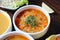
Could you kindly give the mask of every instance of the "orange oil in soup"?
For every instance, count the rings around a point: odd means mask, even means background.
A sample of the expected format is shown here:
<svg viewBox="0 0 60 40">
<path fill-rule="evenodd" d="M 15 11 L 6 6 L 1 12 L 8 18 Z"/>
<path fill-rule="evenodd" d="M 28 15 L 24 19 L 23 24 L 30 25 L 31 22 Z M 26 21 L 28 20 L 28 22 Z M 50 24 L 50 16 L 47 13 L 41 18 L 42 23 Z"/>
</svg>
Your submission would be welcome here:
<svg viewBox="0 0 60 40">
<path fill-rule="evenodd" d="M 60 37 L 57 37 L 56 40 L 60 40 Z"/>
<path fill-rule="evenodd" d="M 38 32 L 43 30 L 47 25 L 48 24 L 48 20 L 46 16 L 47 15 L 43 15 L 45 14 L 39 10 L 35 9 L 28 9 L 26 10 L 25 10 L 18 14 L 15 20 L 15 22 L 18 28 L 23 31 L 30 33 Z"/>
<path fill-rule="evenodd" d="M 5 40 L 29 40 L 29 39 L 23 36 L 19 35 L 14 35 L 10 36 L 4 39 Z"/>
<path fill-rule="evenodd" d="M 9 25 L 9 20 L 6 16 L 1 13 L 0 14 L 0 35 L 4 33 L 7 29 Z"/>
</svg>

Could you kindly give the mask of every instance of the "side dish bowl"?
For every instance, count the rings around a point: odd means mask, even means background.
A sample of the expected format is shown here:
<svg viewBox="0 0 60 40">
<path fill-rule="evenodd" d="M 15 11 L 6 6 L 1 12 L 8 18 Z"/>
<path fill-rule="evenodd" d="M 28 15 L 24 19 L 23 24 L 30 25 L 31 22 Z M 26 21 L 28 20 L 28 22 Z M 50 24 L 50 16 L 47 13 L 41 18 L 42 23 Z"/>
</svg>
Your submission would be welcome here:
<svg viewBox="0 0 60 40">
<path fill-rule="evenodd" d="M 46 40 L 60 40 L 60 34 L 54 34 L 45 39 Z"/>
<path fill-rule="evenodd" d="M 26 33 L 17 31 L 18 32 L 15 31 L 13 32 L 11 32 L 7 33 L 0 37 L 0 40 L 3 40 L 8 37 L 14 35 L 18 35 L 23 36 L 30 40 L 34 40 L 31 36 Z"/>
<path fill-rule="evenodd" d="M 4 33 L 0 35 L 1 36 L 6 33 L 11 31 L 12 30 L 12 26 L 11 19 L 8 13 L 2 10 L 0 10 L 0 14 L 2 14 L 7 17 L 8 21 L 9 19 L 9 24 L 7 28 L 6 29 L 5 31 L 3 27 L 3 29 L 1 29 L 1 31 L 4 30 Z M 3 25 L 5 24 L 1 24 Z M 4 18 L 4 20 L 5 20 L 5 19 Z M 4 26 L 4 27 L 5 27 L 6 26 Z M 1 28 L 2 28 L 2 27 L 1 26 Z"/>
</svg>

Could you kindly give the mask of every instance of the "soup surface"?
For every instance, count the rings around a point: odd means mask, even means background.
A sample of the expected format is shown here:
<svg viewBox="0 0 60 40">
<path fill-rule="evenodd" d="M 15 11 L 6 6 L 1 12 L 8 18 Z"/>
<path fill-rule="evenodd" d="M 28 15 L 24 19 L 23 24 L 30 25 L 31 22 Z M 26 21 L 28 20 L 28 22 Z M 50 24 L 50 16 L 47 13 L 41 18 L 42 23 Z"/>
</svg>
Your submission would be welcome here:
<svg viewBox="0 0 60 40">
<path fill-rule="evenodd" d="M 56 40 L 60 40 L 60 37 L 57 37 Z"/>
<path fill-rule="evenodd" d="M 29 40 L 25 37 L 20 35 L 13 35 L 11 36 L 10 36 L 4 39 L 5 40 Z"/>
<path fill-rule="evenodd" d="M 0 14 L 0 35 L 4 33 L 7 29 L 9 24 L 9 20 L 6 16 L 1 13 Z"/>
<path fill-rule="evenodd" d="M 19 29 L 29 33 L 33 33 L 41 31 L 46 27 L 48 23 L 48 19 L 47 18 L 45 14 L 44 16 L 44 13 L 39 10 L 35 9 L 28 9 L 26 10 L 25 10 L 18 14 L 15 20 L 15 23 L 16 25 Z"/>
</svg>

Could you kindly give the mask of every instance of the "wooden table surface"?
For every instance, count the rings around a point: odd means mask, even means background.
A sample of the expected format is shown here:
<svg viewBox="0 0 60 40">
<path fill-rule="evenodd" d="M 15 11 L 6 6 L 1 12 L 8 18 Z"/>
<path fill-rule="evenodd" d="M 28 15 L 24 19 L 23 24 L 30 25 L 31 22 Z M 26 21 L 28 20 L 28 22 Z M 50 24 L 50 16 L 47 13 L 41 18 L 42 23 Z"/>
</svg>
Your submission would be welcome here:
<svg viewBox="0 0 60 40">
<path fill-rule="evenodd" d="M 45 3 L 48 4 L 53 10 L 55 10 L 55 12 L 53 14 L 50 14 L 50 17 L 51 17 L 51 21 L 48 32 L 44 36 L 38 39 L 35 40 L 45 40 L 49 36 L 53 34 L 60 34 L 60 10 L 57 9 L 58 11 L 56 11 L 57 6 L 55 9 L 51 4 L 52 4 L 51 0 L 50 0 L 50 2 L 49 1 L 45 1 L 45 0 L 36 0 L 36 1 L 35 0 L 29 0 L 29 4 L 35 4 L 35 5 L 38 5 L 41 6 L 41 3 L 44 1 Z M 11 19 L 12 19 L 13 15 L 16 10 L 7 10 L 8 9 L 0 8 L 2 10 L 6 11 L 6 12 L 8 12 L 9 15 L 11 16 Z M 54 4 L 56 6 L 57 4 Z M 59 4 L 59 7 L 60 7 L 60 4 Z M 14 30 L 13 28 L 12 30 Z M 57 1 L 57 0 L 56 0 Z M 51 4 L 50 3 L 51 3 Z"/>
</svg>

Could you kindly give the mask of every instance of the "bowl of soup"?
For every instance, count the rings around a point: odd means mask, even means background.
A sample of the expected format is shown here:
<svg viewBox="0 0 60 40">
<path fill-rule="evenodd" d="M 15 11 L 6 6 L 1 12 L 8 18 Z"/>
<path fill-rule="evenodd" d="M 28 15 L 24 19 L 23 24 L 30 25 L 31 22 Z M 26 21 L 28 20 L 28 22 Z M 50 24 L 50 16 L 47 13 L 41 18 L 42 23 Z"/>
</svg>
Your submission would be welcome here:
<svg viewBox="0 0 60 40">
<path fill-rule="evenodd" d="M 48 30 L 50 22 L 50 17 L 47 11 L 42 8 L 42 7 L 35 5 L 26 5 L 28 6 L 24 6 L 18 9 L 15 13 L 13 17 L 13 24 L 16 31 L 20 31 L 21 33 L 21 31 L 25 32 L 29 34 L 35 39 L 42 37 Z"/>
<path fill-rule="evenodd" d="M 6 33 L 11 31 L 12 30 L 11 19 L 7 12 L 6 12 L 2 10 L 0 10 L 0 36 Z"/>
<path fill-rule="evenodd" d="M 56 40 L 60 40 L 60 34 L 57 34 L 56 36 Z"/>
<path fill-rule="evenodd" d="M 34 40 L 31 36 L 26 33 L 17 31 L 13 31 L 15 32 L 10 32 L 3 35 L 0 39 L 1 40 Z"/>
</svg>

